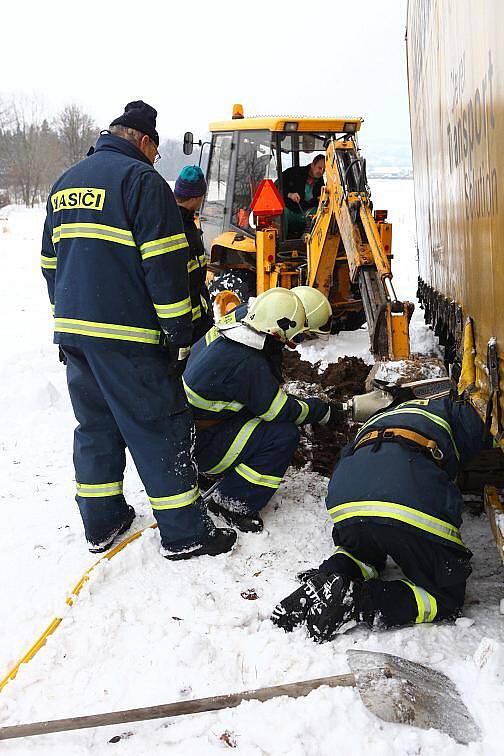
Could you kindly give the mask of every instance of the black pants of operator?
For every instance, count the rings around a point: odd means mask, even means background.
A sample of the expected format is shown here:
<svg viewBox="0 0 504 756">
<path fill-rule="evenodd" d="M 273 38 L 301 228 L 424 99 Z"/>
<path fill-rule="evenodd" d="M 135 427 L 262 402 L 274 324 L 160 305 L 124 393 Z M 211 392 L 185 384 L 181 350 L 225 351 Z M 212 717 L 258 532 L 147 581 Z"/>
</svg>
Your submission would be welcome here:
<svg viewBox="0 0 504 756">
<path fill-rule="evenodd" d="M 470 560 L 472 552 L 453 547 L 448 543 L 427 538 L 418 529 L 366 521 L 350 523 L 333 528 L 333 540 L 337 544 L 336 553 L 320 565 L 321 570 L 349 577 L 353 580 L 364 581 L 359 592 L 359 612 L 362 617 L 384 627 L 400 626 L 415 623 L 453 619 L 459 615 L 464 602 L 466 581 L 471 572 Z M 406 580 L 383 580 L 379 577 L 367 577 L 371 574 L 378 575 L 384 569 L 387 556 L 391 557 L 401 570 Z M 424 601 L 436 610 L 433 616 L 426 612 L 422 615 Z"/>
</svg>

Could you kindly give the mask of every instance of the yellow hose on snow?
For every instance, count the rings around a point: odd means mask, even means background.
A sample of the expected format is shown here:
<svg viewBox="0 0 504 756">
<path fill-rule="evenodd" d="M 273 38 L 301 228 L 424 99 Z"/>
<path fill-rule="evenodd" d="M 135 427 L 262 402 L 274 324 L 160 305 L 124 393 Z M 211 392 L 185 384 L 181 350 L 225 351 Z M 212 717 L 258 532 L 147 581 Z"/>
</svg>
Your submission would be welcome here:
<svg viewBox="0 0 504 756">
<path fill-rule="evenodd" d="M 74 603 L 74 600 L 79 594 L 83 586 L 89 579 L 90 574 L 95 568 L 99 564 L 104 560 L 110 560 L 130 543 L 142 535 L 144 531 L 150 528 L 157 528 L 157 523 L 154 523 L 141 530 L 134 533 L 125 539 L 95 562 L 82 576 L 72 589 L 69 596 L 66 599 L 66 604 L 71 607 Z M 62 621 L 63 617 L 55 617 L 28 651 L 14 666 L 0 682 L 0 691 L 2 691 L 9 681 L 15 678 L 21 665 L 30 661 L 45 644 L 48 638 L 56 629 Z"/>
</svg>

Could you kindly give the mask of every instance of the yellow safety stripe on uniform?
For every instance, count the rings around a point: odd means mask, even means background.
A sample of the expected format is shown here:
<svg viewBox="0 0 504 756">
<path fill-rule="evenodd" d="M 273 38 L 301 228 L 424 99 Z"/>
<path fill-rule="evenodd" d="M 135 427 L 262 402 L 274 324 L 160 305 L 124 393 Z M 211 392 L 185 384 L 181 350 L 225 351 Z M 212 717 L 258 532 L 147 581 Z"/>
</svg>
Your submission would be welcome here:
<svg viewBox="0 0 504 756">
<path fill-rule="evenodd" d="M 208 474 L 220 474 L 233 465 L 235 461 L 245 446 L 256 427 L 263 421 L 256 417 L 246 422 L 239 431 L 226 453 L 219 463 L 210 469 L 205 471 Z"/>
<path fill-rule="evenodd" d="M 234 468 L 237 473 L 251 483 L 256 485 L 260 485 L 277 490 L 282 482 L 283 478 L 276 476 L 262 474 L 243 463 L 241 463 Z"/>
<path fill-rule="evenodd" d="M 158 344 L 160 336 L 160 331 L 121 325 L 104 323 L 66 318 L 56 318 L 54 322 L 54 328 L 55 332 L 62 333 L 77 334 L 87 336 L 145 343 Z"/>
<path fill-rule="evenodd" d="M 398 520 L 455 543 L 466 548 L 461 538 L 459 529 L 440 519 L 410 507 L 394 503 L 381 501 L 355 501 L 341 504 L 327 510 L 335 523 L 354 517 L 379 517 Z"/>
<path fill-rule="evenodd" d="M 192 308 L 192 321 L 194 321 L 200 318 L 202 314 L 201 311 L 201 307 L 199 306 L 195 306 L 197 307 Z"/>
<path fill-rule="evenodd" d="M 320 425 L 326 425 L 328 422 L 331 416 L 331 407 L 329 407 L 326 413 L 318 423 Z"/>
<path fill-rule="evenodd" d="M 259 416 L 259 417 L 268 422 L 273 420 L 276 418 L 287 401 L 288 397 L 286 393 L 280 388 L 277 393 L 267 410 Z"/>
<path fill-rule="evenodd" d="M 198 261 L 194 259 L 190 259 L 188 262 L 187 267 L 188 272 L 190 273 L 195 270 L 199 268 L 199 266 Z"/>
<path fill-rule="evenodd" d="M 41 255 L 41 267 L 44 269 L 56 269 L 57 263 L 57 258 L 55 257 L 51 257 L 43 255 Z"/>
<path fill-rule="evenodd" d="M 377 578 L 379 573 L 372 565 L 369 565 L 361 561 L 355 557 L 349 552 L 339 545 L 335 550 L 334 554 L 341 554 L 346 556 L 352 560 L 359 568 L 365 580 Z"/>
<path fill-rule="evenodd" d="M 188 298 L 169 304 L 158 304 L 154 303 L 154 307 L 159 318 L 172 318 L 181 316 L 191 312 L 191 301 L 189 297 Z"/>
<path fill-rule="evenodd" d="M 202 309 L 206 312 L 208 312 L 208 304 L 205 298 L 200 294 L 200 298 L 201 304 Z"/>
<path fill-rule="evenodd" d="M 206 266 L 207 263 L 205 253 L 196 258 L 191 258 L 188 262 L 188 271 L 189 273 L 197 269 L 201 269 Z"/>
<path fill-rule="evenodd" d="M 215 326 L 211 326 L 213 327 L 209 330 L 205 336 L 205 342 L 207 346 L 219 337 L 219 331 Z"/>
<path fill-rule="evenodd" d="M 149 258 L 188 247 L 188 244 L 184 233 L 174 235 L 154 240 L 145 243 L 140 246 L 142 260 L 150 259 Z"/>
<path fill-rule="evenodd" d="M 301 408 L 301 411 L 298 417 L 295 422 L 296 425 L 301 425 L 305 420 L 309 412 L 309 407 L 306 402 L 302 401 L 303 400 L 296 399 Z"/>
<path fill-rule="evenodd" d="M 51 308 L 53 316 L 54 316 L 55 310 L 55 305 L 53 304 L 51 304 Z"/>
<path fill-rule="evenodd" d="M 422 588 L 416 585 L 407 579 L 402 579 L 401 581 L 410 587 L 413 592 L 417 604 L 418 612 L 415 622 L 416 624 L 433 622 L 437 614 L 437 602 L 434 596 Z"/>
<path fill-rule="evenodd" d="M 451 440 L 457 460 L 460 456 L 454 438 L 451 427 L 447 421 L 437 415 L 434 414 L 416 407 L 407 407 L 404 409 L 397 408 L 388 412 L 384 412 L 377 416 L 373 417 L 369 420 L 360 428 L 356 438 L 358 438 L 367 427 L 377 421 L 385 417 L 394 416 L 400 414 L 409 414 L 423 416 L 445 430 L 448 434 Z"/>
<path fill-rule="evenodd" d="M 136 246 L 132 233 L 128 229 L 124 229 L 107 225 L 81 222 L 82 223 L 66 223 L 56 227 L 53 230 L 52 239 L 53 243 L 58 243 L 61 239 L 70 238 L 89 238 L 105 240 L 128 246 Z"/>
<path fill-rule="evenodd" d="M 123 490 L 123 480 L 117 482 L 96 484 L 86 484 L 77 482 L 76 484 L 77 496 L 85 498 L 100 498 L 122 494 Z"/>
<path fill-rule="evenodd" d="M 224 410 L 229 410 L 235 412 L 239 411 L 245 406 L 237 401 L 214 400 L 208 400 L 198 394 L 189 387 L 183 378 L 183 384 L 189 403 L 193 406 L 211 412 L 220 412 Z"/>
<path fill-rule="evenodd" d="M 199 498 L 200 494 L 198 486 L 196 486 L 187 491 L 175 495 L 162 497 L 149 497 L 153 510 L 162 510 L 180 508 L 190 505 Z"/>
</svg>

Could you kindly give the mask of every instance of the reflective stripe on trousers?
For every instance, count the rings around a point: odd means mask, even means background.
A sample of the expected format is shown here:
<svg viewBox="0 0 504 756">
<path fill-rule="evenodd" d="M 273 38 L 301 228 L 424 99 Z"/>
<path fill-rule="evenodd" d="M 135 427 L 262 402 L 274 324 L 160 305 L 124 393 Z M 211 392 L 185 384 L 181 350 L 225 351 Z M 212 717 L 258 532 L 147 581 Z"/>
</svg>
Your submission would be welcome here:
<svg viewBox="0 0 504 756">
<path fill-rule="evenodd" d="M 353 517 L 377 517 L 397 520 L 413 526 L 466 548 L 462 540 L 459 529 L 442 520 L 410 507 L 389 502 L 377 501 L 355 501 L 338 505 L 328 510 L 335 524 Z"/>
<path fill-rule="evenodd" d="M 260 418 L 252 418 L 243 425 L 224 456 L 217 464 L 210 469 L 203 471 L 209 474 L 219 474 L 230 468 L 243 450 L 250 437 L 255 429 L 262 421 Z"/>
<path fill-rule="evenodd" d="M 175 495 L 163 497 L 149 497 L 153 510 L 162 510 L 179 508 L 187 506 L 193 503 L 198 499 L 200 495 L 199 488 L 196 486 L 184 492 Z"/>
<path fill-rule="evenodd" d="M 339 545 L 335 550 L 334 555 L 341 554 L 349 558 L 357 565 L 361 572 L 364 579 L 365 580 L 373 579 L 378 577 L 378 571 L 371 565 L 366 564 L 355 557 L 349 552 Z"/>
<path fill-rule="evenodd" d="M 236 472 L 246 480 L 252 484 L 265 486 L 276 490 L 282 482 L 283 478 L 281 477 L 263 474 L 243 463 L 241 463 L 234 468 Z"/>
<path fill-rule="evenodd" d="M 85 498 L 100 498 L 123 494 L 123 480 L 115 482 L 96 484 L 88 484 L 77 482 L 76 485 L 76 490 L 77 496 Z"/>
<path fill-rule="evenodd" d="M 437 612 L 437 602 L 434 596 L 422 588 L 416 585 L 407 579 L 402 579 L 401 581 L 410 587 L 413 592 L 416 602 L 418 610 L 418 614 L 415 623 L 430 623 L 435 619 Z"/>
</svg>

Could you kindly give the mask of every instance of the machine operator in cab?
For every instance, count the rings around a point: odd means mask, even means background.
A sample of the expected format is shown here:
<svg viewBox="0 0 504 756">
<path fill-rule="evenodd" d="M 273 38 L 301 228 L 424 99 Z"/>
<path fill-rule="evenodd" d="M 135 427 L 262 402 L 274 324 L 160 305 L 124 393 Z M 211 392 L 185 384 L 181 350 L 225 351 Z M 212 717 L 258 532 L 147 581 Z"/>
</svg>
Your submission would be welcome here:
<svg viewBox="0 0 504 756">
<path fill-rule="evenodd" d="M 282 186 L 283 196 L 286 206 L 284 212 L 284 222 L 286 226 L 286 233 L 289 238 L 299 237 L 304 233 L 306 226 L 306 218 L 317 208 L 322 188 L 324 184 L 323 177 L 325 166 L 325 155 L 319 154 L 307 166 L 293 166 L 285 170 L 282 174 Z"/>
</svg>

